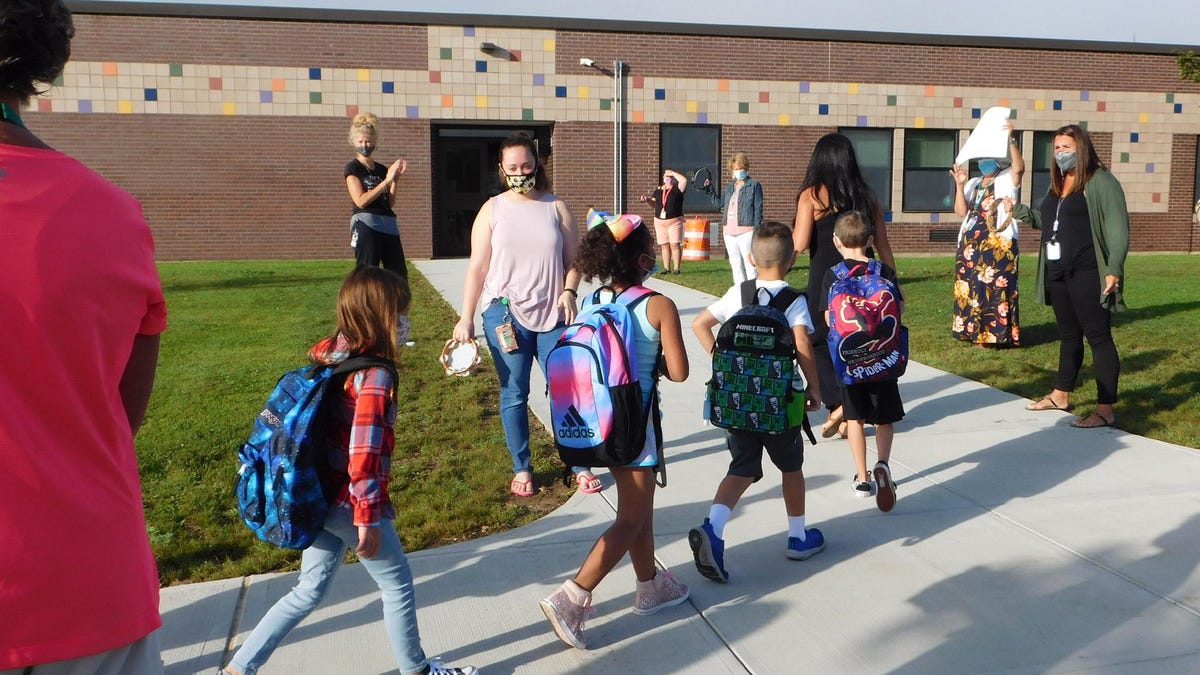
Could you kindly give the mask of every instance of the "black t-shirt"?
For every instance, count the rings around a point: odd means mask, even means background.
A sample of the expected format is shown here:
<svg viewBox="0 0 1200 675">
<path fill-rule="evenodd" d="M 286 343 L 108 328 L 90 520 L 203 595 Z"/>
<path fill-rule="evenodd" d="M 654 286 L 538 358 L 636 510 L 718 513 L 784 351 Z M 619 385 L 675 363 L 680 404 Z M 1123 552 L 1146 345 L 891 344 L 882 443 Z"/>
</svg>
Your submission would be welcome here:
<svg viewBox="0 0 1200 675">
<path fill-rule="evenodd" d="M 374 162 L 374 167 L 370 170 L 355 158 L 346 164 L 343 177 L 355 176 L 361 181 L 364 192 L 368 192 L 383 182 L 387 174 L 387 167 L 379 162 Z M 388 216 L 395 216 L 390 204 L 390 193 L 385 190 L 382 194 L 364 208 L 353 205 L 352 214 L 365 213 Z"/>
<path fill-rule="evenodd" d="M 1050 278 L 1060 278 L 1069 270 L 1096 270 L 1097 266 L 1087 201 L 1082 191 L 1078 191 L 1068 195 L 1060 200 L 1053 192 L 1048 193 L 1041 203 L 1042 227 L 1041 232 L 1043 246 L 1055 236 L 1060 246 L 1060 258 L 1056 262 L 1045 258 Z M 1054 226 L 1056 216 L 1058 221 L 1057 235 Z"/>
<path fill-rule="evenodd" d="M 828 295 L 833 284 L 838 278 L 833 268 L 838 265 L 835 263 L 832 267 L 826 270 L 822 280 L 820 293 L 816 299 L 816 311 L 823 316 L 828 308 Z M 903 301 L 903 296 L 900 290 L 896 273 L 891 267 L 881 261 L 879 261 L 880 276 L 894 284 L 897 291 L 897 301 Z M 843 260 L 852 271 L 857 264 L 865 267 L 867 263 L 856 260 Z"/>
<path fill-rule="evenodd" d="M 678 218 L 684 216 L 683 207 L 684 195 L 677 187 L 668 191 L 665 209 L 665 217 L 663 213 L 664 209 L 662 198 L 662 190 L 661 186 L 652 193 L 651 204 L 654 209 L 655 217 L 669 219 Z"/>
</svg>

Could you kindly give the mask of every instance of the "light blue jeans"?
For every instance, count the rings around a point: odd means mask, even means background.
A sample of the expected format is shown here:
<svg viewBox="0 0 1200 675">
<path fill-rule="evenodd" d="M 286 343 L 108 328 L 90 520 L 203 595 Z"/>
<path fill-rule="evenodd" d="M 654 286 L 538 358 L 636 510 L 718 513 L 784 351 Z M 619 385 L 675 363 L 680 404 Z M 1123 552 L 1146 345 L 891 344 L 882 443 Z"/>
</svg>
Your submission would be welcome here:
<svg viewBox="0 0 1200 675">
<path fill-rule="evenodd" d="M 358 536 L 351 508 L 334 506 L 330 511 L 323 530 L 310 547 L 303 552 L 301 571 L 296 586 L 267 612 L 228 665 L 245 675 L 253 675 L 268 659 L 286 635 L 319 605 L 343 561 L 346 550 L 357 546 Z M 381 522 L 381 547 L 374 558 L 361 560 L 362 565 L 376 582 L 382 594 L 384 622 L 401 674 L 418 673 L 425 669 L 427 660 L 420 643 L 412 574 L 400 540 L 392 522 Z"/>
<path fill-rule="evenodd" d="M 484 334 L 496 368 L 501 387 L 499 412 L 508 448 L 513 461 L 513 472 L 532 471 L 531 464 L 528 401 L 530 390 L 530 374 L 535 359 L 545 375 L 547 357 L 565 328 L 563 324 L 545 332 L 536 332 L 523 327 L 515 317 L 509 316 L 506 320 L 507 309 L 501 302 L 493 301 L 482 313 Z M 517 339 L 518 349 L 512 352 L 504 352 L 499 347 L 495 328 L 510 319 Z M 582 471 L 584 467 L 572 467 L 574 472 Z"/>
</svg>

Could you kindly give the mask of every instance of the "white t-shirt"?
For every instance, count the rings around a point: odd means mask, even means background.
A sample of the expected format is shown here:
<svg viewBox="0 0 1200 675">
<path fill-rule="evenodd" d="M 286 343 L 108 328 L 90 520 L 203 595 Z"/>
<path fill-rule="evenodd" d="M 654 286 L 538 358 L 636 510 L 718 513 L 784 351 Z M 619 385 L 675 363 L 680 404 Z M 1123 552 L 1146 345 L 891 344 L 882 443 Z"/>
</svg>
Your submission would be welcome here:
<svg viewBox="0 0 1200 675">
<path fill-rule="evenodd" d="M 724 323 L 735 313 L 742 308 L 741 285 L 737 284 L 732 287 L 718 300 L 706 309 L 716 318 L 719 323 Z M 799 296 L 788 308 L 785 313 L 790 326 L 794 327 L 804 325 L 809 333 L 813 334 L 814 330 L 807 304 L 803 296 Z M 758 289 L 757 298 L 759 304 L 766 305 L 779 291 L 788 286 L 787 280 L 777 280 L 765 281 L 757 278 L 756 285 Z"/>
</svg>

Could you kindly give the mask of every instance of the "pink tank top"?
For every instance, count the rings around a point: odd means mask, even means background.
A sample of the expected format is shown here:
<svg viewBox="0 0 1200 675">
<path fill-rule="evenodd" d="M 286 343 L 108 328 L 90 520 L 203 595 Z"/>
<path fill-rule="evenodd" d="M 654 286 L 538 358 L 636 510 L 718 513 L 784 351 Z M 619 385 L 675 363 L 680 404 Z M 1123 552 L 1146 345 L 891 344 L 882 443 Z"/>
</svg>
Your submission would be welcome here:
<svg viewBox="0 0 1200 675">
<path fill-rule="evenodd" d="M 554 195 L 544 193 L 535 200 L 507 198 L 504 194 L 491 198 L 492 216 L 491 259 L 483 285 L 482 302 L 485 307 L 495 298 L 508 298 L 510 309 L 518 322 L 530 330 L 544 332 L 553 328 L 562 320 L 557 301 L 563 290 L 564 277 L 562 224 Z"/>
</svg>

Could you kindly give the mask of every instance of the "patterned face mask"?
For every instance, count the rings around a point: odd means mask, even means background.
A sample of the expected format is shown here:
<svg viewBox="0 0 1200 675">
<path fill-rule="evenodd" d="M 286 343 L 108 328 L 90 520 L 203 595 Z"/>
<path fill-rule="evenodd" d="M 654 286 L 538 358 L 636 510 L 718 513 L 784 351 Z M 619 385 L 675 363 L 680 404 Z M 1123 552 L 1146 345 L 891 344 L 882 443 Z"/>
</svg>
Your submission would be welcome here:
<svg viewBox="0 0 1200 675">
<path fill-rule="evenodd" d="M 507 187 L 518 194 L 524 194 L 534 189 L 536 184 L 536 173 L 519 175 L 506 175 L 506 181 Z"/>
</svg>

